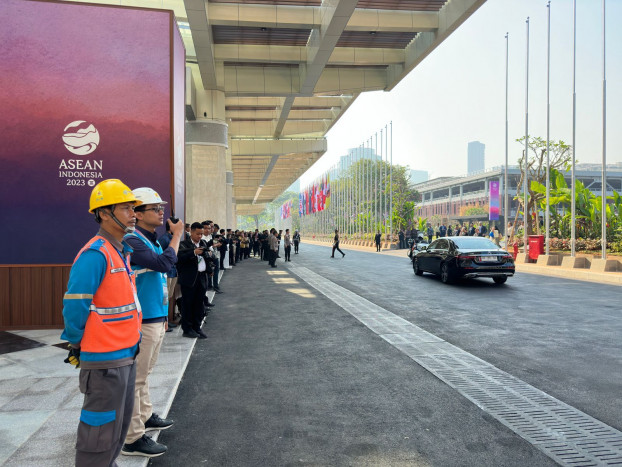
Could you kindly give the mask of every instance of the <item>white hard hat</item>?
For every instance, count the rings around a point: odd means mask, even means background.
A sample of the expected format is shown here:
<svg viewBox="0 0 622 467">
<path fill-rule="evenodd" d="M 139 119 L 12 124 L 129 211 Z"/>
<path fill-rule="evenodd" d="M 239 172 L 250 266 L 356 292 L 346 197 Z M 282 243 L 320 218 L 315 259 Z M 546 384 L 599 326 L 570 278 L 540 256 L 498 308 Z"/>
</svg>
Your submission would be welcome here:
<svg viewBox="0 0 622 467">
<path fill-rule="evenodd" d="M 143 187 L 132 190 L 132 192 L 137 200 L 141 201 L 142 205 L 153 204 L 168 204 L 167 202 L 163 201 L 158 193 L 154 190 L 150 188 L 146 187 Z"/>
</svg>

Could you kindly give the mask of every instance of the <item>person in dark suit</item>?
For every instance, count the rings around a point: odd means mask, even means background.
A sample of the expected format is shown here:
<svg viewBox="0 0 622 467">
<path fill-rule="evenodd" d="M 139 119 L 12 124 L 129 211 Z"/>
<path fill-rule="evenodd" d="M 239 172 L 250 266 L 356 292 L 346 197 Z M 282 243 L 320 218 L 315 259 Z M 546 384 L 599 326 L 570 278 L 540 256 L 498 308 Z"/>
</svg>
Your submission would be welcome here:
<svg viewBox="0 0 622 467">
<path fill-rule="evenodd" d="M 207 338 L 206 334 L 200 329 L 204 315 L 204 298 L 206 294 L 208 282 L 208 275 L 213 274 L 213 266 L 207 253 L 208 249 L 206 242 L 202 240 L 203 230 L 202 224 L 196 222 L 191 225 L 190 239 L 182 241 L 179 246 L 177 267 L 178 271 L 178 279 L 182 292 L 182 309 L 181 324 L 184 337 L 193 338 Z"/>
<path fill-rule="evenodd" d="M 339 237 L 339 232 L 336 228 L 335 230 L 334 241 L 332 248 L 331 258 L 335 258 L 334 257 L 335 250 L 339 251 L 342 255 L 342 258 L 345 257 L 345 253 L 342 252 L 339 247 L 340 238 Z"/>
<path fill-rule="evenodd" d="M 381 235 L 378 231 L 374 238 L 374 240 L 376 247 L 376 251 L 379 252 L 381 251 Z"/>
</svg>

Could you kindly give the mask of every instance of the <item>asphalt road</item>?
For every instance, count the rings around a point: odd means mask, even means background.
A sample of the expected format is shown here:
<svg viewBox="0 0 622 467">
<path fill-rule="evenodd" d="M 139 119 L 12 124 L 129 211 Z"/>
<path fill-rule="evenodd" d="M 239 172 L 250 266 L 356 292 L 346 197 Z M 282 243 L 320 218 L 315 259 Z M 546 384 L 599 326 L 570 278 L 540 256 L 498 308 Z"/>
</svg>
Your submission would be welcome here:
<svg viewBox="0 0 622 467">
<path fill-rule="evenodd" d="M 177 421 L 173 428 L 162 433 L 159 440 L 170 448 L 164 456 L 152 460 L 150 465 L 278 466 L 301 465 L 328 466 L 541 466 L 556 465 L 550 458 L 361 324 L 354 317 L 298 277 L 279 259 L 277 269 L 270 269 L 267 264 L 251 258 L 227 272 L 221 284 L 225 294 L 217 296 L 217 305 L 205 323 L 209 339 L 198 341 L 168 417 Z M 621 431 L 622 427 L 622 318 L 619 287 L 519 273 L 499 287 L 489 279 L 468 280 L 448 286 L 432 275 L 414 276 L 408 258 L 345 250 L 347 257 L 330 259 L 330 248 L 302 243 L 300 255 L 292 255 L 293 262 L 312 271 L 562 401 Z"/>
</svg>

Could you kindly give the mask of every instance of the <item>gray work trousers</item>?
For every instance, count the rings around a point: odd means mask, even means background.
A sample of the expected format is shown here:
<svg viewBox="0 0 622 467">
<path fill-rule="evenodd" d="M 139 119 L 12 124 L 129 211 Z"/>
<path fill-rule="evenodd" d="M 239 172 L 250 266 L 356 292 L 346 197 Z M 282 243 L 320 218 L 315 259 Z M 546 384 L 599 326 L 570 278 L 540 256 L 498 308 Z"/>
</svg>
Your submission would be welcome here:
<svg viewBox="0 0 622 467">
<path fill-rule="evenodd" d="M 86 370 L 81 368 L 79 379 L 80 391 L 85 395 L 77 435 L 75 467 L 117 467 L 116 459 L 120 453 L 131 421 L 134 402 L 136 367 L 134 363 L 119 368 Z"/>
</svg>

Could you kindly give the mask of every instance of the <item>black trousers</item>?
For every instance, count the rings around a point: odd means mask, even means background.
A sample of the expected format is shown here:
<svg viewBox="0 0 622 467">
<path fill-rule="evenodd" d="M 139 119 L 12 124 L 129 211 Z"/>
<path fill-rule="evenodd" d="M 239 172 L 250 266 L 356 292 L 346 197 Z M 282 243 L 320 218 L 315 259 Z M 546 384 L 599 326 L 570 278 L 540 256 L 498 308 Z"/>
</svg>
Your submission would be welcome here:
<svg viewBox="0 0 622 467">
<path fill-rule="evenodd" d="M 284 247 L 285 255 L 285 261 L 290 261 L 291 259 L 291 245 L 289 246 Z"/>
<path fill-rule="evenodd" d="M 214 271 L 213 276 L 208 276 L 208 287 L 212 287 L 216 289 L 219 289 L 218 276 L 219 276 L 220 266 L 220 261 L 216 259 L 215 260 L 213 264 L 214 268 Z"/>
<path fill-rule="evenodd" d="M 181 324 L 183 332 L 188 332 L 191 330 L 199 330 L 204 316 L 204 298 L 206 294 L 206 278 L 198 277 L 193 287 L 181 285 L 182 297 Z"/>
<path fill-rule="evenodd" d="M 332 248 L 332 252 L 331 257 L 334 257 L 335 250 L 339 251 L 342 255 L 346 255 L 339 249 L 339 243 L 335 243 Z"/>
<path fill-rule="evenodd" d="M 269 263 L 271 266 L 275 266 L 276 261 L 277 257 L 277 251 L 275 250 L 268 250 L 269 258 Z"/>
<path fill-rule="evenodd" d="M 376 251 L 379 252 L 380 250 L 381 243 L 380 245 L 380 243 L 376 243 Z"/>
<path fill-rule="evenodd" d="M 294 250 L 295 254 L 298 254 L 299 244 L 299 242 L 298 241 L 294 241 Z"/>
</svg>

